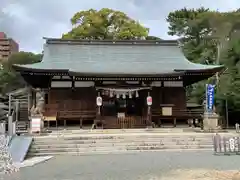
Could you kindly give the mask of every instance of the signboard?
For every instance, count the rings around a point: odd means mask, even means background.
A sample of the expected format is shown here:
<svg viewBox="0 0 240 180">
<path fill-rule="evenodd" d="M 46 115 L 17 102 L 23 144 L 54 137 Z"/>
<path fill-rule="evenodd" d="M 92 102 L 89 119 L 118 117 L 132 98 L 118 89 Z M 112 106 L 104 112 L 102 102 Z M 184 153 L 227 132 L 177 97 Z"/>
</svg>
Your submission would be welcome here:
<svg viewBox="0 0 240 180">
<path fill-rule="evenodd" d="M 153 97 L 149 96 L 147 98 L 147 105 L 150 106 L 152 105 L 152 98 Z"/>
<path fill-rule="evenodd" d="M 214 90 L 215 86 L 211 84 L 206 84 L 206 108 L 208 112 L 212 112 L 213 111 L 214 103 Z"/>
<path fill-rule="evenodd" d="M 162 115 L 165 116 L 172 116 L 172 107 L 162 107 Z"/>
<path fill-rule="evenodd" d="M 31 122 L 31 132 L 40 132 L 41 130 L 41 117 L 32 117 Z"/>
<path fill-rule="evenodd" d="M 96 99 L 96 102 L 97 106 L 102 106 L 102 97 L 98 96 Z"/>
</svg>

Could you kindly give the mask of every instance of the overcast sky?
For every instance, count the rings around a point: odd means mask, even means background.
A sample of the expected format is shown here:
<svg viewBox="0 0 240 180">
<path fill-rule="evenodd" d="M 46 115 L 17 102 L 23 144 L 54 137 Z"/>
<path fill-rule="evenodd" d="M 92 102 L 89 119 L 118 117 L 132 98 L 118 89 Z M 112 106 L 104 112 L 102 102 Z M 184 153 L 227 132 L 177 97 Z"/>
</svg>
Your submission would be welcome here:
<svg viewBox="0 0 240 180">
<path fill-rule="evenodd" d="M 96 9 L 100 9 L 105 7 L 123 11 L 133 18 L 140 21 L 144 25 L 150 28 L 150 35 L 158 36 L 164 39 L 174 38 L 167 35 L 168 26 L 165 20 L 169 12 L 185 7 L 194 8 L 203 6 L 214 10 L 225 11 L 234 10 L 240 8 L 240 0 L 0 0 L 0 30 L 5 32 L 19 43 L 21 50 L 36 52 L 41 52 L 44 41 L 43 41 L 42 37 L 60 37 L 65 32 L 71 29 L 71 26 L 69 20 L 75 12 L 92 8 Z"/>
</svg>

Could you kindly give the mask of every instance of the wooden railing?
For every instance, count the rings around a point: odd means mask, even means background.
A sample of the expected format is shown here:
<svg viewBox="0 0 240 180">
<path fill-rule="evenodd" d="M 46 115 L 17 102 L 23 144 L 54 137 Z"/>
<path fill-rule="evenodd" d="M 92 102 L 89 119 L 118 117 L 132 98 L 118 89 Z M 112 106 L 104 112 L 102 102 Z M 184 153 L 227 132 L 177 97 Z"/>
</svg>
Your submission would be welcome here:
<svg viewBox="0 0 240 180">
<path fill-rule="evenodd" d="M 87 110 L 83 111 L 85 110 L 75 111 L 71 111 L 65 110 L 67 111 L 58 111 L 57 116 L 57 117 L 66 119 L 70 118 L 72 119 L 76 118 L 77 119 L 82 119 L 91 118 L 95 119 L 96 115 L 96 111 Z"/>
<path fill-rule="evenodd" d="M 136 116 L 135 118 L 134 116 L 132 117 L 118 118 L 118 123 L 120 126 L 120 128 L 136 128 L 145 127 L 147 126 L 147 122 L 145 117 Z"/>
<path fill-rule="evenodd" d="M 58 109 L 61 110 L 67 110 L 71 111 L 72 109 L 72 111 L 79 110 L 87 110 L 95 108 L 96 104 L 95 106 L 95 100 L 94 102 L 88 101 L 81 100 L 83 101 L 75 100 L 66 100 L 59 102 Z"/>
<path fill-rule="evenodd" d="M 147 122 L 145 117 L 138 116 L 134 116 L 122 117 L 118 118 L 113 116 L 106 116 L 108 117 L 103 117 L 103 121 L 104 123 L 103 127 L 106 128 L 111 128 L 109 129 L 116 128 L 123 128 L 121 129 L 128 128 L 145 128 L 147 126 Z"/>
<path fill-rule="evenodd" d="M 58 108 L 58 104 L 47 104 L 46 106 L 45 104 L 45 109 L 43 114 L 45 115 L 43 116 L 57 116 Z"/>
<path fill-rule="evenodd" d="M 198 109 L 194 110 L 184 109 L 173 109 L 172 112 L 172 116 L 166 116 L 162 115 L 162 112 L 160 107 L 159 110 L 154 109 L 153 108 L 152 113 L 153 118 L 155 116 L 160 117 L 164 117 L 168 118 L 166 117 L 182 118 L 196 118 L 200 119 L 202 117 L 203 111 L 203 110 Z"/>
<path fill-rule="evenodd" d="M 64 109 L 62 105 L 61 107 L 61 104 L 46 104 L 45 107 L 44 116 L 55 116 L 59 118 L 66 118 L 64 119 L 71 118 L 77 118 L 79 119 L 84 118 L 88 118 L 93 117 L 93 119 L 96 115 L 96 110 L 81 109 L 75 108 L 68 108 Z"/>
</svg>

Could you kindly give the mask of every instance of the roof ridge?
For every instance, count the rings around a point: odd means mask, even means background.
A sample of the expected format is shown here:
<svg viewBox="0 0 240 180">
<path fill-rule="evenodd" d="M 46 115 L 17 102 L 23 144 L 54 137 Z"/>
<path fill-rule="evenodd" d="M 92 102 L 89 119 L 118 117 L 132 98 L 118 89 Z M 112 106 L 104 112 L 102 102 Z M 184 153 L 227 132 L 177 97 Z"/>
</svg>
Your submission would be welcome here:
<svg viewBox="0 0 240 180">
<path fill-rule="evenodd" d="M 52 38 L 48 38 L 44 37 L 45 41 L 46 39 L 46 44 L 59 44 L 78 45 L 148 45 L 173 46 L 178 46 L 179 44 L 178 40 L 96 40 L 78 39 L 66 39 Z"/>
</svg>

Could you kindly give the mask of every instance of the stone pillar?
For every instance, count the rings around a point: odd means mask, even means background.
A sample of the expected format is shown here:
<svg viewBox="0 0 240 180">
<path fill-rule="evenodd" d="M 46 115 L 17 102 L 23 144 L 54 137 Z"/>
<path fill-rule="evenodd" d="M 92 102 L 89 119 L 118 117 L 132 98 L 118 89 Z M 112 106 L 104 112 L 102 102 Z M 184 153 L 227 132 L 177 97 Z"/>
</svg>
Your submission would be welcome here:
<svg viewBox="0 0 240 180">
<path fill-rule="evenodd" d="M 0 124 L 0 134 L 5 134 L 6 132 L 6 124 L 7 123 L 3 122 L 1 123 Z"/>
<path fill-rule="evenodd" d="M 203 122 L 203 130 L 206 131 L 217 130 L 219 128 L 218 125 L 218 120 L 219 116 L 215 113 L 210 113 L 206 112 L 204 113 Z"/>
<path fill-rule="evenodd" d="M 13 117 L 12 116 L 8 116 L 8 135 L 11 136 L 13 135 L 13 126 L 12 125 L 13 121 Z"/>
<path fill-rule="evenodd" d="M 28 91 L 28 113 L 29 113 L 33 105 L 33 99 L 32 94 L 32 90 L 29 86 Z"/>
</svg>

